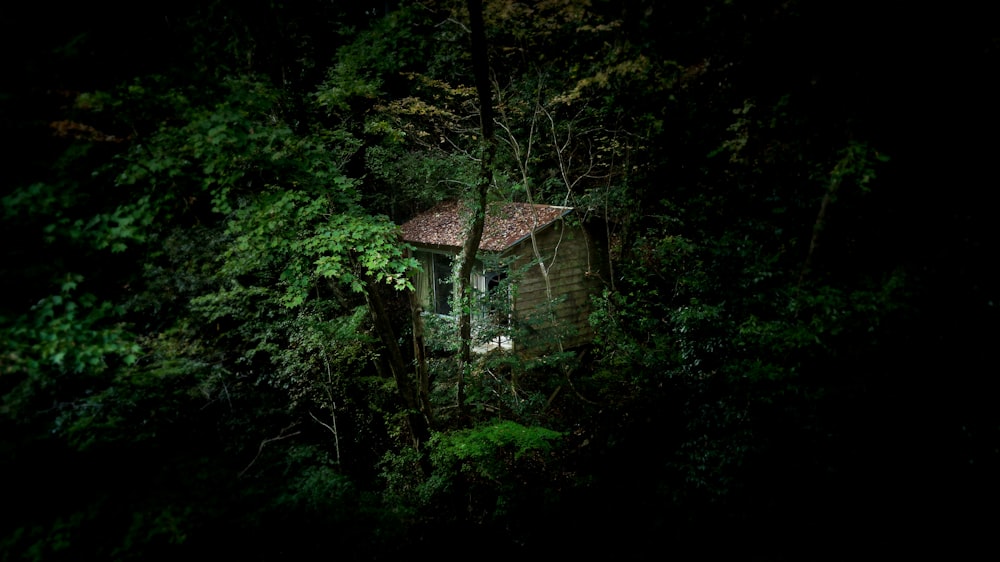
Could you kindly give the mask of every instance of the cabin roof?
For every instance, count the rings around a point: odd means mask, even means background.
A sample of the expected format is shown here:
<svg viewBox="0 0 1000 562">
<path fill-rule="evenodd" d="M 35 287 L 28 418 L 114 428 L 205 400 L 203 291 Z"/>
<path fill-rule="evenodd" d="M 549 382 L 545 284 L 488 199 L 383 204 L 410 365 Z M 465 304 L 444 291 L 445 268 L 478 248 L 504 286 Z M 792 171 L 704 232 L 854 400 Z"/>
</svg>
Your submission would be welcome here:
<svg viewBox="0 0 1000 562">
<path fill-rule="evenodd" d="M 571 207 L 518 203 L 494 203 L 488 205 L 482 239 L 478 250 L 493 252 L 502 252 L 529 237 L 533 226 L 536 231 L 543 229 L 571 211 Z M 414 217 L 402 225 L 403 240 L 414 244 L 457 249 L 464 243 L 463 229 L 465 225 L 466 207 L 455 201 L 442 203 L 429 210 Z"/>
</svg>

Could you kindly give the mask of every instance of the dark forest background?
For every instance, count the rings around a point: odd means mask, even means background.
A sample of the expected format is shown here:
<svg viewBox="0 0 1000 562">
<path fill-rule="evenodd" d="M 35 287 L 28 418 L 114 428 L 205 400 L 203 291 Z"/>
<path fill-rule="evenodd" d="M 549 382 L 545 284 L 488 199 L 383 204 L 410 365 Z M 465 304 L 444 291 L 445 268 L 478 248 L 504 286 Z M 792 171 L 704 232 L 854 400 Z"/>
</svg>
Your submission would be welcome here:
<svg viewBox="0 0 1000 562">
<path fill-rule="evenodd" d="M 253 560 L 462 558 L 609 552 L 622 559 L 687 558 L 725 552 L 765 560 L 976 552 L 995 535 L 1000 428 L 992 362 L 1000 299 L 995 208 L 1000 38 L 988 8 L 847 2 L 723 1 L 483 0 L 493 138 L 483 134 L 468 7 L 480 0 L 237 2 L 173 3 L 162 15 L 78 6 L 0 8 L 5 78 L 0 86 L 0 125 L 5 142 L 0 269 L 0 471 L 7 485 L 0 523 L 2 560 L 156 560 L 206 553 Z M 442 200 L 473 200 L 484 171 L 489 172 L 488 199 L 573 205 L 578 219 L 603 236 L 608 270 L 592 303 L 593 344 L 540 357 L 494 353 L 463 360 L 457 326 L 412 314 L 406 274 L 413 266 L 396 226 Z"/>
</svg>

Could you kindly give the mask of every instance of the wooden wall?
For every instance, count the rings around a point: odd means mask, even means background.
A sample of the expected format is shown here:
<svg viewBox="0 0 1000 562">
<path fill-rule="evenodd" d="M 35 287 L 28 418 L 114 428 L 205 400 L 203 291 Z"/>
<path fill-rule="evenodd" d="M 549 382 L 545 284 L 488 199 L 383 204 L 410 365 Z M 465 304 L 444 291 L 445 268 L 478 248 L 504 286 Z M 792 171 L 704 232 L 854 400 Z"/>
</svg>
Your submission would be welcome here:
<svg viewBox="0 0 1000 562">
<path fill-rule="evenodd" d="M 537 352 L 558 350 L 558 338 L 565 349 L 591 341 L 593 335 L 588 320 L 590 309 L 590 297 L 601 290 L 599 251 L 585 229 L 570 218 L 560 220 L 536 235 L 539 250 L 548 269 L 553 304 L 549 305 L 544 278 L 536 261 L 530 239 L 524 240 L 504 254 L 516 256 L 511 271 L 524 273 L 517 282 L 514 300 L 515 314 L 519 320 L 530 328 L 527 338 L 515 338 L 514 345 L 519 349 Z"/>
</svg>

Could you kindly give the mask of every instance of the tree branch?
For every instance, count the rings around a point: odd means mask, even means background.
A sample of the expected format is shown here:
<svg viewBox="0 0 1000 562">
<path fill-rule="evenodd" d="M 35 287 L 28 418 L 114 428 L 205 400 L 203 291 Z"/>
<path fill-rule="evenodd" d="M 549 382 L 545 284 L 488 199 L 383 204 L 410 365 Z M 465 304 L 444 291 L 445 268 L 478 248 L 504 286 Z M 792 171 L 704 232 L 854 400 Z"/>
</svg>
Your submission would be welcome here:
<svg viewBox="0 0 1000 562">
<path fill-rule="evenodd" d="M 331 413 L 333 422 L 333 426 L 327 424 L 319 419 L 310 411 L 308 412 L 311 418 L 318 423 L 329 430 L 333 434 L 336 456 L 336 463 L 339 464 L 341 459 L 339 444 L 339 435 L 336 428 L 336 423 L 335 410 L 336 406 L 334 402 L 331 406 Z"/>
<path fill-rule="evenodd" d="M 298 431 L 288 434 L 286 432 L 296 426 L 300 422 L 294 422 L 288 426 L 287 426 L 280 431 L 278 436 L 266 439 L 264 439 L 260 444 L 257 453 L 250 463 L 241 471 L 238 473 L 238 477 L 242 478 L 251 467 L 253 466 L 260 456 L 265 446 L 269 443 L 276 441 L 283 440 L 298 435 L 302 432 Z"/>
<path fill-rule="evenodd" d="M 458 294 L 460 305 L 459 325 L 460 345 L 459 368 L 457 384 L 457 401 L 461 415 L 465 414 L 464 377 L 471 364 L 471 312 L 473 307 L 470 283 L 471 272 L 481 239 L 484 225 L 488 190 L 493 181 L 493 169 L 496 147 L 491 86 L 489 76 L 489 64 L 481 0 L 466 0 L 470 18 L 473 71 L 480 107 L 481 147 L 483 154 L 472 207 L 473 215 L 462 251 L 458 268 Z"/>
</svg>

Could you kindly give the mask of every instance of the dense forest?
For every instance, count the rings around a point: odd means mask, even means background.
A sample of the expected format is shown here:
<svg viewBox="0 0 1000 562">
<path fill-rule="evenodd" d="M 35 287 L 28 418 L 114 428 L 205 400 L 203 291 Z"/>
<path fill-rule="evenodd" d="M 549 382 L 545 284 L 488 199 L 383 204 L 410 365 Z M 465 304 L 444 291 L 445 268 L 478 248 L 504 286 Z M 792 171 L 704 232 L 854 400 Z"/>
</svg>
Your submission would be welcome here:
<svg viewBox="0 0 1000 562">
<path fill-rule="evenodd" d="M 790 0 L 545 0 L 211 1 L 172 4 L 166 14 L 110 13 L 88 4 L 1 12 L 5 79 L 0 87 L 0 118 L 5 144 L 0 266 L 0 470 L 8 488 L 0 521 L 0 560 L 172 560 L 200 554 L 247 560 L 479 558 L 607 552 L 621 559 L 691 558 L 727 552 L 762 561 L 975 550 L 996 533 L 1000 467 L 1000 417 L 988 364 L 1000 323 L 993 171 L 1000 120 L 1000 33 L 987 10 L 950 6 L 882 8 L 875 3 Z M 593 341 L 569 349 L 555 340 L 544 353 L 476 352 L 475 291 L 467 282 L 487 203 L 528 202 L 573 207 L 572 219 L 598 235 L 604 267 L 589 306 Z M 410 280 L 420 266 L 399 234 L 401 224 L 438 203 L 458 200 L 468 208 L 466 245 L 454 264 L 453 318 L 420 313 Z"/>
</svg>

